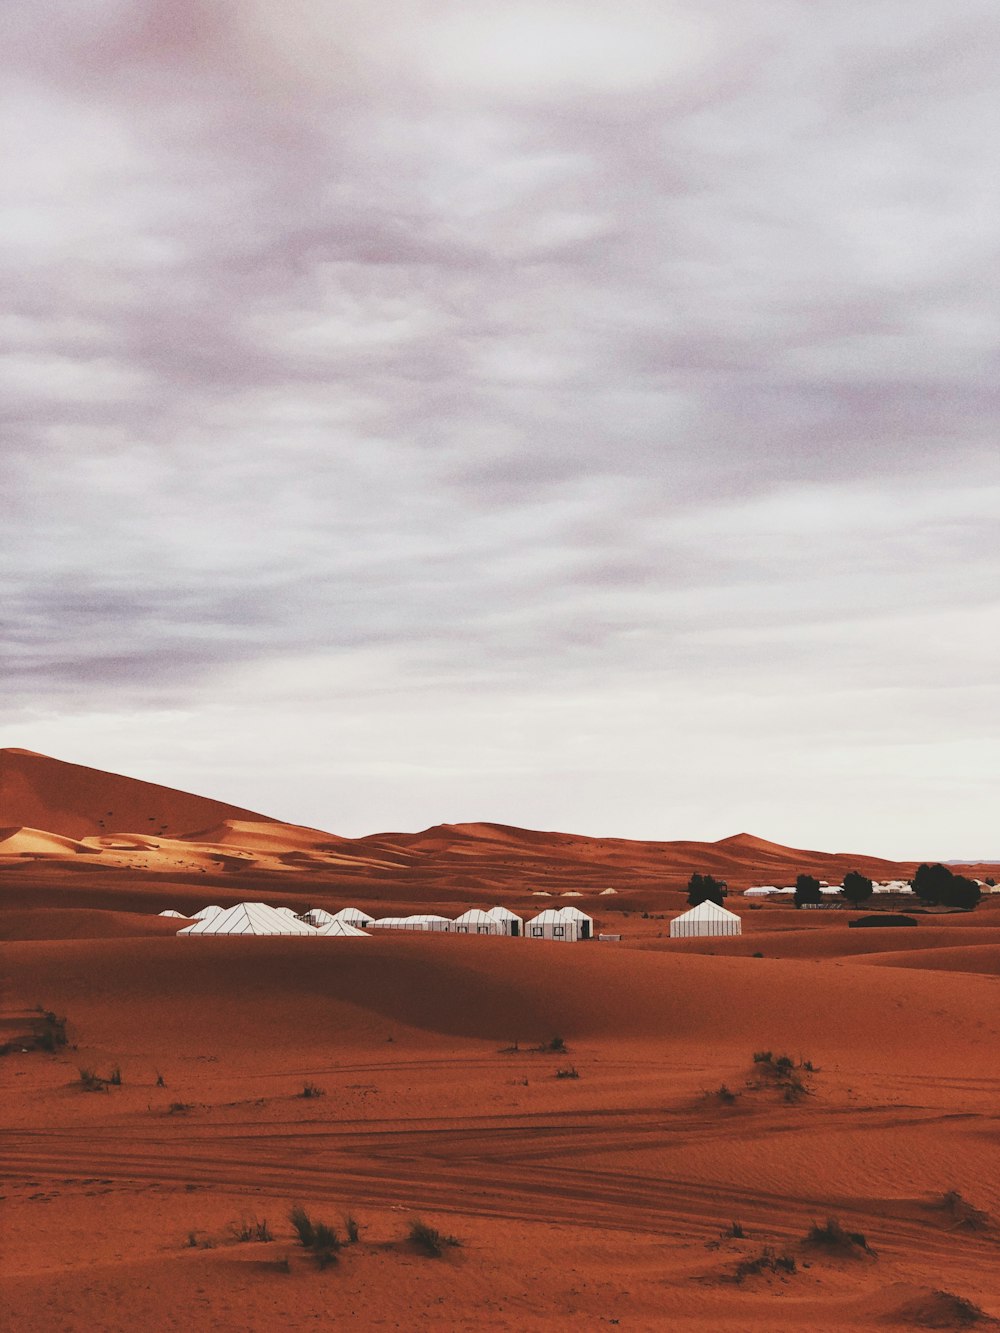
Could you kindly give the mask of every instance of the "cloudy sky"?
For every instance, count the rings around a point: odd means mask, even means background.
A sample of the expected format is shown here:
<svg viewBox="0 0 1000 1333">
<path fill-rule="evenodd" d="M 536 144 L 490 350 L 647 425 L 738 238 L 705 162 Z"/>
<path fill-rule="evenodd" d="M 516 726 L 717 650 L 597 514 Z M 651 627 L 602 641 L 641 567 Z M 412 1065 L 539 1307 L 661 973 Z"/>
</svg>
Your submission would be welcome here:
<svg viewBox="0 0 1000 1333">
<path fill-rule="evenodd" d="M 41 0 L 4 9 L 0 353 L 4 743 L 179 786 L 349 835 L 477 819 L 629 837 L 715 839 L 743 829 L 795 845 L 920 857 L 1000 856 L 997 807 L 1000 629 L 997 232 L 1000 17 L 995 0 L 495 0 Z"/>
</svg>

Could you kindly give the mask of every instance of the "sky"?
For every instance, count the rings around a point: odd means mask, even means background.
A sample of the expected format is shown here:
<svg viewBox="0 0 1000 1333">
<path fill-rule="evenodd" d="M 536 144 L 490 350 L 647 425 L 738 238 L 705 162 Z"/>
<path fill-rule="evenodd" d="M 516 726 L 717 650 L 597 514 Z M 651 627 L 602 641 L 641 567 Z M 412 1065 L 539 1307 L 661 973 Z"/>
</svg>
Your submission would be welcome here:
<svg viewBox="0 0 1000 1333">
<path fill-rule="evenodd" d="M 481 0 L 41 0 L 4 9 L 0 67 L 4 120 L 0 232 L 0 602 L 3 608 L 0 742 L 182 788 L 346 835 L 478 819 L 611 837 L 716 839 L 744 830 L 794 846 L 919 858 L 999 857 L 1000 609 L 997 254 L 1000 15 L 994 0 L 698 0 Z"/>
</svg>

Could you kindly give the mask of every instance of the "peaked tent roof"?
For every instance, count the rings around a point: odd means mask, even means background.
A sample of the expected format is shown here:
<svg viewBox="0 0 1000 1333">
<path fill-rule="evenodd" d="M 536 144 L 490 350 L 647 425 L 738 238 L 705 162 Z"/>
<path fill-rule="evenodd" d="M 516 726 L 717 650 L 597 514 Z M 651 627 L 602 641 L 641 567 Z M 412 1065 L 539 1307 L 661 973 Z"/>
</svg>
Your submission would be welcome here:
<svg viewBox="0 0 1000 1333">
<path fill-rule="evenodd" d="M 342 920 L 350 923 L 359 920 L 368 923 L 372 922 L 376 918 L 358 908 L 346 907 L 341 909 L 332 916 L 330 920 Z"/>
<path fill-rule="evenodd" d="M 179 935 L 207 934 L 264 935 L 312 935 L 316 933 L 313 927 L 285 915 L 265 903 L 241 903 L 179 931 Z"/>
<path fill-rule="evenodd" d="M 367 933 L 343 920 L 331 920 L 318 929 L 317 934 L 324 936 L 344 936 L 370 938 Z"/>
<path fill-rule="evenodd" d="M 482 924 L 496 926 L 500 918 L 491 913 L 480 908 L 472 908 L 455 918 L 455 924 Z"/>
<path fill-rule="evenodd" d="M 701 904 L 689 909 L 674 920 L 678 921 L 719 920 L 741 920 L 738 915 L 709 900 L 705 900 Z"/>
<path fill-rule="evenodd" d="M 182 913 L 173 909 L 167 909 L 157 914 L 161 917 L 166 917 L 184 919 L 190 920 L 194 918 L 187 917 Z"/>
<path fill-rule="evenodd" d="M 495 906 L 487 910 L 487 915 L 499 920 L 521 920 L 521 918 L 507 908 L 502 906 Z"/>
</svg>

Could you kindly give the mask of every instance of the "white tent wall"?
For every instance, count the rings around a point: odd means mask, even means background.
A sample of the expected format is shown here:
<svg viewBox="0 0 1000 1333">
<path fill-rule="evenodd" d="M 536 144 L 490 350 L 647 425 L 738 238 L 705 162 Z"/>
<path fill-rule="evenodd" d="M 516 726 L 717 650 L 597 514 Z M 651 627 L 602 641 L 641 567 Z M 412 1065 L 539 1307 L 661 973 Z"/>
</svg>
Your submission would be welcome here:
<svg viewBox="0 0 1000 1333">
<path fill-rule="evenodd" d="M 524 937 L 524 920 L 505 907 L 495 906 L 487 910 L 487 914 L 495 919 L 500 926 L 500 933 L 512 937 Z"/>
<path fill-rule="evenodd" d="M 404 917 L 393 917 L 377 919 L 370 923 L 371 928 L 383 929 L 447 933 L 451 928 L 453 923 L 446 918 L 427 914 Z"/>
<path fill-rule="evenodd" d="M 562 909 L 547 909 L 526 923 L 525 932 L 527 939 L 545 939 L 574 942 L 583 938 L 581 921 L 574 917 L 565 915 Z"/>
<path fill-rule="evenodd" d="M 452 925 L 452 932 L 457 933 L 487 935 L 495 935 L 503 933 L 502 924 L 498 919 L 482 909 L 470 909 L 455 919 Z"/>
<path fill-rule="evenodd" d="M 670 924 L 669 931 L 670 938 L 710 937 L 715 936 L 733 936 L 742 934 L 742 923 L 739 916 L 709 901 L 705 901 L 674 919 Z"/>
</svg>

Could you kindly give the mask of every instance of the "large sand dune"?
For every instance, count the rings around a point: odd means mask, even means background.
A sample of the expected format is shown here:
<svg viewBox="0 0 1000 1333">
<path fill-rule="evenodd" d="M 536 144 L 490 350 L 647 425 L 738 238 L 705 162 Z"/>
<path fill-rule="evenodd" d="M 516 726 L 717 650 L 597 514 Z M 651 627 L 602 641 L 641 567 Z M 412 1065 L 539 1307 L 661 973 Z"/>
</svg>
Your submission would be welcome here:
<svg viewBox="0 0 1000 1333">
<path fill-rule="evenodd" d="M 916 929 L 851 931 L 852 912 L 808 912 L 735 900 L 746 932 L 739 938 L 672 942 L 666 932 L 691 868 L 751 879 L 889 864 L 784 848 L 744 834 L 716 844 L 623 842 L 474 824 L 348 841 L 177 794 L 172 827 L 143 828 L 141 798 L 115 785 L 123 823 L 94 829 L 98 809 L 115 810 L 99 775 L 57 782 L 66 766 L 37 758 L 33 791 L 4 824 L 33 829 L 0 864 L 3 953 L 0 1161 L 5 1174 L 1 1255 L 5 1325 L 18 1333 L 104 1329 L 293 1330 L 335 1326 L 453 1329 L 637 1328 L 716 1333 L 973 1327 L 975 1308 L 1000 1317 L 1000 898 L 967 915 L 921 917 Z M 177 938 L 178 921 L 154 913 L 259 897 L 295 908 L 352 903 L 380 912 L 501 900 L 523 911 L 551 904 L 569 887 L 622 942 L 572 945 L 479 937 Z M 324 1271 L 296 1244 L 287 1214 L 294 1203 L 342 1229 L 347 1212 L 361 1222 L 361 1238 Z M 416 1215 L 462 1241 L 429 1260 L 405 1238 Z M 831 1215 L 872 1247 L 823 1248 L 805 1238 Z M 738 1266 L 770 1253 L 788 1263 L 738 1277 Z M 273 1241 L 240 1241 L 239 1230 L 266 1218 Z M 53 1043 L 46 1009 L 66 1018 L 67 1046 Z M 790 1056 L 792 1075 L 754 1053 Z"/>
</svg>

